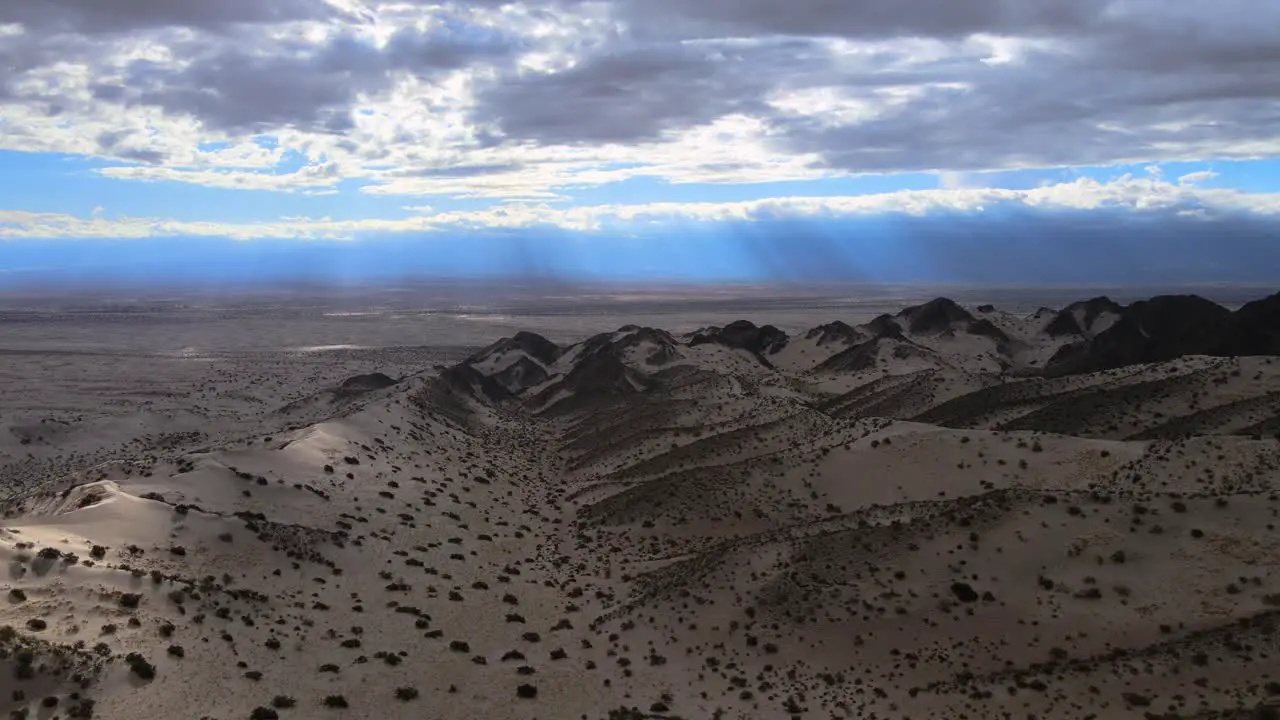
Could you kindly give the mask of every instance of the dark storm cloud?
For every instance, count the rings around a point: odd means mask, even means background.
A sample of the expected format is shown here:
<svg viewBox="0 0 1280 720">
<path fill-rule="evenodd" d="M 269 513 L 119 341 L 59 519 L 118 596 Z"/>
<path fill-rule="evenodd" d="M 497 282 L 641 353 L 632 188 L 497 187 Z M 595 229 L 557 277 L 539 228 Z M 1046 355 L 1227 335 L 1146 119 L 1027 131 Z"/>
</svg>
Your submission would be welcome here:
<svg viewBox="0 0 1280 720">
<path fill-rule="evenodd" d="M 828 60 L 806 40 L 792 40 L 747 47 L 711 47 L 683 44 L 653 44 L 606 50 L 565 71 L 505 78 L 481 93 L 475 118 L 482 123 L 494 123 L 508 136 L 554 144 L 628 142 L 657 139 L 664 131 L 701 125 L 728 114 L 767 112 L 764 96 L 783 78 L 822 70 Z"/>
<path fill-rule="evenodd" d="M 954 38 L 976 33 L 1028 35 L 1057 35 L 1088 26 L 1107 5 L 1105 0 L 612 0 L 618 16 L 641 35 L 671 38 L 708 37 L 747 37 L 785 35 L 814 37 L 831 36 L 870 39 L 889 37 L 927 37 Z M 476 4 L 494 6 L 523 4 L 523 0 L 476 0 Z M 592 0 L 552 0 L 552 3 L 568 9 Z"/>
<path fill-rule="evenodd" d="M 739 113 L 763 120 L 777 151 L 816 154 L 831 168 L 872 172 L 986 169 L 1250 155 L 1280 135 L 1280 2 L 1247 0 L 763 0 L 543 0 L 522 17 L 544 13 L 543 21 L 580 10 L 608 8 L 616 24 L 599 37 L 566 39 L 572 48 L 592 48 L 561 72 L 516 71 L 514 58 L 539 42 L 453 21 L 428 32 L 405 26 L 378 48 L 356 38 L 350 17 L 319 0 L 0 0 L 0 23 L 19 23 L 25 33 L 0 36 L 0 103 L 42 101 L 46 113 L 64 112 L 80 102 L 34 82 L 21 94 L 21 79 L 60 60 L 81 61 L 91 68 L 90 92 L 97 102 L 155 106 L 173 114 L 194 116 L 211 129 L 255 132 L 283 126 L 336 134 L 352 128 L 351 110 L 361 96 L 387 90 L 398 72 L 425 77 L 477 63 L 493 64 L 501 71 L 495 80 L 476 78 L 475 135 L 484 143 L 592 144 L 645 142 Z M 817 87 L 879 108 L 838 124 L 828 110 L 783 111 L 768 102 L 781 92 Z M 104 66 L 103 32 L 132 39 L 126 31 L 167 46 L 182 63 L 136 62 L 122 70 Z M 305 19 L 333 20 L 338 33 L 317 45 L 278 40 L 275 23 Z M 1013 50 L 1008 62 L 989 62 L 978 36 L 999 36 Z M 403 7 L 383 9 L 380 22 L 390 25 L 422 19 Z M 846 55 L 817 39 L 846 38 L 858 47 Z M 475 0 L 471 5 L 529 5 L 498 0 Z M 467 17 L 462 3 L 442 15 Z M 881 102 L 887 88 L 896 88 L 894 103 Z"/>
<path fill-rule="evenodd" d="M 300 20 L 323 20 L 337 17 L 341 14 L 323 0 L 4 0 L 0 5 L 0 23 L 15 23 L 25 26 L 29 32 L 91 34 L 119 32 L 151 28 L 171 27 L 216 28 L 245 23 L 272 23 Z"/>
<path fill-rule="evenodd" d="M 695 36 L 728 36 L 747 37 L 765 35 L 832 36 L 867 39 L 890 37 L 922 37 L 955 38 L 977 33 L 1025 35 L 1054 35 L 1074 32 L 1091 24 L 1107 2 L 1103 0 L 699 0 L 628 0 L 623 3 L 625 17 L 638 28 L 655 33 L 677 33 Z"/>
<path fill-rule="evenodd" d="M 14 86 L 21 76 L 29 71 L 78 56 L 83 53 L 86 43 L 81 39 L 69 37 L 45 38 L 23 33 L 15 36 L 0 36 L 0 102 L 19 97 Z"/>
<path fill-rule="evenodd" d="M 1280 127 L 1280 110 L 1273 99 L 1280 96 L 1280 54 L 1260 43 L 1251 54 L 1231 50 L 1219 36 L 1181 32 L 1175 25 L 1162 35 L 1149 26 L 1136 29 L 1112 26 L 1095 36 L 1057 50 L 1029 52 L 1022 62 L 992 65 L 973 62 L 964 89 L 934 85 L 892 111 L 862 122 L 830 128 L 815 117 L 775 118 L 773 124 L 787 150 L 821 153 L 832 166 L 855 171 L 970 170 L 1032 165 L 1085 165 L 1162 158 L 1175 146 L 1217 146 L 1274 140 Z M 1280 12 L 1277 19 L 1274 42 L 1280 44 Z"/>
<path fill-rule="evenodd" d="M 352 128 L 350 109 L 359 94 L 380 92 L 390 86 L 393 73 L 403 72 L 426 77 L 481 61 L 494 61 L 513 56 L 520 44 L 518 40 L 497 34 L 404 29 L 395 33 L 384 47 L 376 47 L 351 35 L 339 35 L 318 46 L 304 43 L 226 42 L 193 46 L 194 60 L 184 67 L 147 61 L 133 61 L 120 83 L 97 83 L 93 88 L 95 97 L 121 100 L 129 104 L 157 106 L 173 114 L 194 116 L 210 128 L 249 131 L 288 125 L 319 132 L 342 133 Z"/>
<path fill-rule="evenodd" d="M 165 160 L 165 155 L 160 151 L 148 149 L 140 149 L 127 146 L 126 141 L 137 134 L 133 131 L 112 131 L 99 134 L 95 139 L 97 144 L 101 151 L 114 157 L 141 163 L 152 164 L 157 164 Z"/>
<path fill-rule="evenodd" d="M 512 77 L 481 95 L 475 118 L 494 124 L 510 139 L 552 143 L 645 141 L 663 133 L 702 125 L 730 113 L 747 112 L 767 121 L 780 151 L 819 153 L 831 167 L 857 171 L 967 170 L 1036 165 L 1095 164 L 1189 156 L 1276 138 L 1280 121 L 1280 4 L 1230 0 L 1219 3 L 1171 3 L 1152 0 L 939 0 L 925 3 L 882 0 L 680 0 L 619 1 L 617 12 L 631 24 L 631 47 L 588 56 L 567 72 Z M 917 92 L 866 119 L 835 126 L 821 111 L 807 114 L 779 113 L 763 102 L 775 90 L 826 86 L 855 99 L 875 100 L 875 88 L 913 85 Z M 947 50 L 946 57 L 920 62 L 891 48 L 861 53 L 841 70 L 809 53 L 803 36 L 840 36 L 863 42 L 928 37 Z M 1017 42 L 1011 62 L 991 62 L 981 45 L 970 41 L 974 34 L 1011 36 Z M 746 45 L 734 54 L 721 54 L 684 38 L 742 37 Z"/>
</svg>

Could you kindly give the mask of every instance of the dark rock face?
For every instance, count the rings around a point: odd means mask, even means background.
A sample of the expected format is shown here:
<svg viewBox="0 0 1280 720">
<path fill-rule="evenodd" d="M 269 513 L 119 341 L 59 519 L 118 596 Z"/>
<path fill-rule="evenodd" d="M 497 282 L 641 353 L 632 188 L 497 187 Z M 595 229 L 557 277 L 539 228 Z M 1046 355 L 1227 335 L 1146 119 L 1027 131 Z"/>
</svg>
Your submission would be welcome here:
<svg viewBox="0 0 1280 720">
<path fill-rule="evenodd" d="M 1187 351 L 1212 343 L 1221 332 L 1232 313 L 1215 303 L 1195 295 L 1177 295 L 1173 296 L 1160 296 L 1130 305 L 1121 315 L 1116 327 L 1118 335 L 1131 337 L 1139 335 L 1154 341 L 1158 354 L 1176 353 L 1185 355 Z"/>
<path fill-rule="evenodd" d="M 631 369 L 617 356 L 615 347 L 607 346 L 600 350 L 589 354 L 584 353 L 571 370 L 557 382 L 538 393 L 530 402 L 536 406 L 546 405 L 560 393 L 566 391 L 572 394 L 576 400 L 574 404 L 614 395 L 627 395 L 645 391 L 653 384 L 646 376 Z"/>
<path fill-rule="evenodd" d="M 356 393 L 367 392 L 382 389 L 396 384 L 397 381 L 382 373 L 374 373 L 358 375 L 346 379 L 339 386 L 339 391 L 346 393 Z"/>
<path fill-rule="evenodd" d="M 607 352 L 611 350 L 614 344 L 614 339 L 612 333 L 600 333 L 592 336 L 582 343 L 582 348 L 578 355 L 579 358 L 595 355 L 603 352 Z"/>
<path fill-rule="evenodd" d="M 855 328 L 841 321 L 835 321 L 830 323 L 813 328 L 806 333 L 806 339 L 816 339 L 819 346 L 826 345 L 835 342 L 850 344 L 856 342 L 861 335 Z"/>
<path fill-rule="evenodd" d="M 512 351 L 520 351 L 546 365 L 553 364 L 563 351 L 558 346 L 536 333 L 521 331 L 509 338 L 504 338 L 483 349 L 468 359 L 468 362 L 477 362 L 492 355 Z"/>
<path fill-rule="evenodd" d="M 936 334 L 952 328 L 955 323 L 971 323 L 976 320 L 970 313 L 948 298 L 939 297 L 924 304 L 907 308 L 899 313 L 899 317 L 904 318 L 910 331 L 917 334 Z"/>
<path fill-rule="evenodd" d="M 661 365 L 680 357 L 680 352 L 676 347 L 679 343 L 668 332 L 653 328 L 640 328 L 620 341 L 622 347 L 630 347 L 647 343 L 655 346 L 653 351 L 645 358 L 646 363 L 654 365 Z"/>
<path fill-rule="evenodd" d="M 814 368 L 818 372 L 855 372 L 875 368 L 882 349 L 891 348 L 893 359 L 933 356 L 933 351 L 911 341 L 903 335 L 897 325 L 893 324 L 880 334 L 834 355 Z"/>
<path fill-rule="evenodd" d="M 586 358 L 578 363 L 566 376 L 564 384 L 566 388 L 576 393 L 597 393 L 613 391 L 634 392 L 635 388 L 627 380 L 630 371 L 615 355 L 602 353 Z"/>
<path fill-rule="evenodd" d="M 1251 302 L 1243 306 L 1233 314 L 1223 337 L 1219 339 L 1212 354 L 1228 356 L 1237 355 L 1280 355 L 1280 292 L 1266 298 Z"/>
<path fill-rule="evenodd" d="M 553 363 L 561 355 L 561 349 L 555 344 L 536 333 L 521 331 L 512 338 L 513 343 L 527 354 L 546 365 Z"/>
<path fill-rule="evenodd" d="M 661 365 L 679 357 L 676 339 L 665 331 L 659 329 L 630 325 L 620 328 L 618 332 L 628 334 L 615 343 L 615 347 L 619 350 L 627 349 L 648 343 L 654 345 L 655 349 L 645 358 L 646 362 L 656 365 Z"/>
<path fill-rule="evenodd" d="M 720 329 L 712 328 L 697 334 L 690 340 L 689 345 L 693 346 L 709 343 L 717 343 L 731 348 L 746 350 L 760 356 L 777 352 L 787 345 L 788 339 L 786 333 L 771 325 L 759 327 L 746 320 L 738 320 Z"/>
<path fill-rule="evenodd" d="M 1084 301 L 1074 303 L 1059 311 L 1045 329 L 1045 333 L 1053 337 L 1060 337 L 1070 335 L 1088 335 L 1091 328 L 1096 320 L 1104 313 L 1122 314 L 1125 308 L 1105 296 L 1101 296 Z M 1077 321 L 1077 314 L 1081 314 L 1081 319 Z"/>
<path fill-rule="evenodd" d="M 1067 374 L 1098 371 L 1134 364 L 1163 361 L 1186 355 L 1200 354 L 1222 356 L 1270 354 L 1280 353 L 1280 340 L 1277 322 L 1280 317 L 1280 294 L 1248 304 L 1234 313 L 1206 299 L 1193 295 L 1157 296 L 1147 301 L 1137 302 L 1122 310 L 1116 323 L 1090 340 L 1062 348 L 1047 364 L 1050 374 Z"/>
<path fill-rule="evenodd" d="M 854 372 L 874 368 L 885 340 L 908 341 L 903 334 L 901 325 L 890 315 L 883 314 L 865 325 L 864 329 L 872 333 L 872 337 L 856 344 L 832 356 L 814 368 L 818 372 Z"/>
<path fill-rule="evenodd" d="M 448 369 L 441 373 L 437 379 L 437 385 L 447 391 L 480 400 L 497 402 L 510 398 L 510 393 L 499 383 L 467 364 L 463 363 Z"/>
<path fill-rule="evenodd" d="M 1086 329 L 1092 326 L 1097 319 L 1104 313 L 1122 314 L 1124 307 L 1105 296 L 1100 296 L 1085 301 L 1074 303 L 1066 308 L 1068 311 L 1083 310 L 1083 319 Z"/>
<path fill-rule="evenodd" d="M 866 327 L 874 336 L 897 337 L 902 337 L 903 328 L 891 315 L 883 314 L 867 323 Z"/>
<path fill-rule="evenodd" d="M 984 304 L 979 306 L 975 309 L 981 313 L 990 313 L 995 311 L 995 306 L 991 304 Z"/>
<path fill-rule="evenodd" d="M 1061 337 L 1075 335 L 1084 335 L 1084 330 L 1076 319 L 1073 314 L 1064 309 L 1056 314 L 1051 322 L 1045 327 L 1044 332 L 1051 337 Z"/>
<path fill-rule="evenodd" d="M 673 336 L 663 330 L 626 324 L 615 333 L 600 333 L 583 342 L 581 350 L 578 355 L 579 359 L 602 354 L 611 354 L 617 356 L 623 351 L 648 343 L 658 346 L 649 361 L 655 364 L 673 359 L 678 356 L 678 343 Z M 616 335 L 621 333 L 622 337 L 615 339 Z"/>
<path fill-rule="evenodd" d="M 969 323 L 967 330 L 970 334 L 988 337 L 996 340 L 1000 343 L 1008 343 L 1010 340 L 1006 333 L 989 320 L 981 319 Z"/>
<path fill-rule="evenodd" d="M 547 380 L 549 376 L 542 366 L 526 357 L 522 357 L 503 370 L 493 375 L 492 379 L 514 394 L 518 394 Z"/>
<path fill-rule="evenodd" d="M 829 358 L 818 365 L 815 370 L 821 372 L 855 372 L 875 367 L 881 345 L 881 340 L 886 336 L 878 336 L 853 346 Z"/>
</svg>

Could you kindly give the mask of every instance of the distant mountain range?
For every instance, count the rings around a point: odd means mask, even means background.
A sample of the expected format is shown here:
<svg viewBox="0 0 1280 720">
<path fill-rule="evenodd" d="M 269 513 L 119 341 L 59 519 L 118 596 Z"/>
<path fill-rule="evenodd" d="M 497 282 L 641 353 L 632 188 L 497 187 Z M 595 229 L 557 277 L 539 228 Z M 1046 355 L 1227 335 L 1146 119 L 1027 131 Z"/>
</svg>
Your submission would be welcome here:
<svg viewBox="0 0 1280 720">
<path fill-rule="evenodd" d="M 550 401 L 556 390 L 570 392 L 611 389 L 625 392 L 638 391 L 646 382 L 627 362 L 638 359 L 640 366 L 660 367 L 701 346 L 715 346 L 744 353 L 764 366 L 804 374 L 855 372 L 873 368 L 889 359 L 920 358 L 970 371 L 1048 377 L 1087 373 L 1193 355 L 1230 356 L 1280 355 L 1280 296 L 1279 292 L 1232 311 L 1196 295 L 1167 295 L 1122 305 L 1104 296 L 1073 303 L 1058 310 L 1043 308 L 1027 316 L 1006 313 L 988 304 L 969 310 L 944 296 L 856 326 L 837 320 L 792 337 L 777 327 L 738 320 L 721 327 L 708 327 L 683 336 L 632 325 L 563 348 L 536 333 L 522 332 L 491 344 L 451 371 L 449 375 L 490 399 L 522 395 L 530 388 L 539 387 L 531 398 Z M 987 366 L 974 368 L 965 351 L 991 359 Z M 785 355 L 798 346 L 806 346 L 805 360 Z M 963 338 L 981 339 L 979 345 L 958 347 Z"/>
</svg>

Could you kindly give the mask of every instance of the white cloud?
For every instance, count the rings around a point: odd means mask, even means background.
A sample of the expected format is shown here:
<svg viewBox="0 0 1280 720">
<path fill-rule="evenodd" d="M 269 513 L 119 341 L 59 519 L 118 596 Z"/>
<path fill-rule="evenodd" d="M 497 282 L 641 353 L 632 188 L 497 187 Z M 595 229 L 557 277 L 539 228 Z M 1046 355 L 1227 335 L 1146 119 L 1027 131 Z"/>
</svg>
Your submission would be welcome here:
<svg viewBox="0 0 1280 720">
<path fill-rule="evenodd" d="M 1189 185 L 1207 181 L 1212 179 L 1218 177 L 1218 173 L 1206 170 L 1184 174 L 1178 178 L 1180 185 Z"/>
<path fill-rule="evenodd" d="M 342 178 L 335 163 L 308 165 L 293 173 L 280 174 L 231 170 L 206 170 L 149 166 L 123 166 L 103 168 L 97 172 L 115 179 L 151 182 L 163 181 L 188 183 L 224 189 L 287 191 L 311 191 L 319 189 L 332 189 Z"/>
<path fill-rule="evenodd" d="M 255 191 L 332 192 L 341 179 L 360 179 L 368 193 L 548 201 L 572 197 L 575 190 L 646 176 L 674 183 L 749 183 L 828 178 L 864 173 L 937 172 L 967 188 L 982 170 L 1280 156 L 1273 104 L 1280 67 L 1280 5 L 1239 0 L 1172 6 L 1153 0 L 945 0 L 918 7 L 894 2 L 621 0 L 505 3 L 496 0 L 384 3 L 232 0 L 162 3 L 131 0 L 0 1 L 0 149 L 80 155 L 122 161 L 102 174 L 121 181 L 174 182 Z M 278 174 L 273 171 L 290 151 L 304 156 L 312 169 Z M 270 149 L 253 142 L 261 134 L 279 139 Z M 1180 185 L 1207 180 L 1192 173 Z"/>
<path fill-rule="evenodd" d="M 752 222 L 775 219 L 828 219 L 896 215 L 919 217 L 951 213 L 980 213 L 999 208 L 1044 212 L 1077 211 L 1117 211 L 1135 214 L 1161 212 L 1190 217 L 1209 218 L 1228 215 L 1280 216 L 1280 193 L 1258 194 L 1226 189 L 1209 189 L 1157 180 L 1125 176 L 1106 183 L 1086 178 L 1024 190 L 985 188 L 915 190 L 855 196 L 783 197 L 739 202 L 616 204 L 569 207 L 557 207 L 542 203 L 505 203 L 477 210 L 437 212 L 426 206 L 405 208 L 419 214 L 401 219 L 334 220 L 327 218 L 290 217 L 271 222 L 245 223 L 192 222 L 153 218 L 117 217 L 109 220 L 96 215 L 87 219 L 63 214 L 0 210 L 0 237 L 35 238 L 225 237 L 244 240 L 269 238 L 344 239 L 383 234 L 416 232 L 426 234 L 451 231 L 551 227 L 570 231 L 619 233 L 662 224 Z"/>
</svg>

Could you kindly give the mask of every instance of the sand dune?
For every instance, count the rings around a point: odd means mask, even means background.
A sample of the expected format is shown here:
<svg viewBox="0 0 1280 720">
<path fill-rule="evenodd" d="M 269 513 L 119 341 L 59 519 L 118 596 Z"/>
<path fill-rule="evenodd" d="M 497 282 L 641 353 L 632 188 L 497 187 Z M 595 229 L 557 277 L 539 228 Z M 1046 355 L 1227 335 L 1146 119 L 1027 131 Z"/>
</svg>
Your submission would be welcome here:
<svg viewBox="0 0 1280 720">
<path fill-rule="evenodd" d="M 797 335 L 743 321 L 681 334 L 630 325 L 565 346 L 527 332 L 496 341 L 441 371 L 397 361 L 310 376 L 291 390 L 244 387 L 258 402 L 235 416 L 218 389 L 176 420 L 98 414 L 84 422 L 11 424 L 13 442 L 45 443 L 4 488 L 1 520 L 0 709 L 17 717 L 208 718 L 874 718 L 1261 718 L 1280 709 L 1280 534 L 1280 365 L 1261 325 L 1267 306 L 1202 314 L 1226 329 L 1160 336 L 1159 298 L 1135 310 L 1100 299 L 1025 316 L 937 300 L 865 323 L 825 322 Z"/>
</svg>

